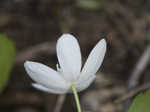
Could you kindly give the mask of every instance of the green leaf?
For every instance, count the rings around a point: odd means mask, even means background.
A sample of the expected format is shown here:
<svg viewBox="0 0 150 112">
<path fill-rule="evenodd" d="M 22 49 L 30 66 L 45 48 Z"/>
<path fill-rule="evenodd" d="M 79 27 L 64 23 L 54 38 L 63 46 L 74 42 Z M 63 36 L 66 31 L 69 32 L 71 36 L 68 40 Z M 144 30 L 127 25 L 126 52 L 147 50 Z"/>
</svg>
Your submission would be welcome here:
<svg viewBox="0 0 150 112">
<path fill-rule="evenodd" d="M 0 34 L 0 92 L 2 92 L 7 83 L 8 79 L 10 75 L 11 70 L 15 59 L 15 48 L 13 42 L 10 40 L 9 40 L 7 36 L 3 34 Z"/>
<path fill-rule="evenodd" d="M 133 103 L 132 103 L 130 108 L 129 111 L 130 112 L 150 112 L 150 90 L 148 90 L 148 91 L 144 93 L 139 93 L 141 94 L 137 95 L 133 101 Z"/>
</svg>

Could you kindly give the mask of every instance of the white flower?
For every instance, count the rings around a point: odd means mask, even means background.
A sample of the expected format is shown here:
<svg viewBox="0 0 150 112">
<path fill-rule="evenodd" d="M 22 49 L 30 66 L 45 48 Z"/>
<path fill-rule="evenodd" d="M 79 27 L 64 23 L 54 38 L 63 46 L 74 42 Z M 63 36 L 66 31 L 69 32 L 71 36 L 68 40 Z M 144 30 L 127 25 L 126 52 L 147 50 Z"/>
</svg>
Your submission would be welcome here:
<svg viewBox="0 0 150 112">
<path fill-rule="evenodd" d="M 69 34 L 64 34 L 58 39 L 57 44 L 57 55 L 60 66 L 60 69 L 57 63 L 57 71 L 53 70 L 53 69 L 42 64 L 36 62 L 26 61 L 24 64 L 24 66 L 26 70 L 29 75 L 36 83 L 31 84 L 36 88 L 40 90 L 45 91 L 50 93 L 63 94 L 71 91 L 71 85 L 74 84 L 78 92 L 83 90 L 85 89 L 92 83 L 96 76 L 96 73 L 101 65 L 106 51 L 106 43 L 104 39 L 103 39 L 97 43 L 97 44 L 93 49 L 88 57 L 87 61 L 86 61 L 84 66 L 82 70 L 81 69 L 82 65 L 80 48 L 78 42 L 75 37 Z"/>
</svg>

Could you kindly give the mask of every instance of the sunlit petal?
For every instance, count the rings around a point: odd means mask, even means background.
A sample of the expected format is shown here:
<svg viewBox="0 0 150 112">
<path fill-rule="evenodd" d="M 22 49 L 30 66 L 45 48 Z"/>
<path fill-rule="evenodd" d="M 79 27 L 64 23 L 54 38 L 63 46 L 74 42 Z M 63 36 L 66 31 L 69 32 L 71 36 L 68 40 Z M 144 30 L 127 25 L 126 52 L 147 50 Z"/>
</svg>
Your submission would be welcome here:
<svg viewBox="0 0 150 112">
<path fill-rule="evenodd" d="M 60 66 L 62 70 L 63 74 L 65 78 L 66 79 L 70 81 L 75 81 L 78 77 L 80 73 L 81 67 L 81 54 L 79 45 L 77 40 L 76 39 L 76 38 L 69 34 L 63 34 L 59 39 L 57 42 L 57 54 Z"/>
<path fill-rule="evenodd" d="M 84 80 L 86 77 L 90 77 L 90 75 L 95 75 L 98 70 L 100 67 L 103 61 L 105 55 L 106 49 L 106 42 L 103 38 L 101 41 L 99 41 L 93 49 L 88 57 L 88 58 L 83 68 L 81 73 L 80 80 Z"/>
<path fill-rule="evenodd" d="M 50 88 L 48 87 L 55 88 L 59 88 L 61 90 L 67 90 L 70 86 L 70 84 L 66 81 L 63 79 L 63 77 L 54 70 L 49 67 L 46 66 L 42 64 L 36 62 L 26 61 L 24 65 L 25 68 L 28 74 L 33 80 L 42 85 L 45 87 Z"/>
</svg>

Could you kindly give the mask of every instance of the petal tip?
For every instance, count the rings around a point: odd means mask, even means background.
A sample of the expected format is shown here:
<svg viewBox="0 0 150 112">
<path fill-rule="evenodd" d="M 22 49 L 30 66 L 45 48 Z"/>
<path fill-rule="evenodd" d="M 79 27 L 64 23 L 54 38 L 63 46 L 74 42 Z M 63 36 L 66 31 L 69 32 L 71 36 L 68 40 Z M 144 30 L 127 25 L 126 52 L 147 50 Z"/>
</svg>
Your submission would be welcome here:
<svg viewBox="0 0 150 112">
<path fill-rule="evenodd" d="M 26 64 L 33 62 L 32 61 L 28 61 L 28 60 L 23 63 Z"/>
<path fill-rule="evenodd" d="M 25 69 L 28 65 L 28 61 L 25 61 L 24 64 Z"/>
<path fill-rule="evenodd" d="M 69 37 L 74 35 L 67 33 L 62 34 L 63 37 Z"/>
<path fill-rule="evenodd" d="M 101 43 L 106 46 L 106 44 L 107 44 L 105 39 L 103 39 L 105 38 L 101 39 Z"/>
<path fill-rule="evenodd" d="M 58 39 L 58 41 L 62 40 L 61 41 L 63 40 L 70 39 L 75 39 L 75 38 L 72 34 L 66 33 L 65 34 L 61 34 L 63 35 Z"/>
<path fill-rule="evenodd" d="M 107 44 L 105 39 L 103 39 L 105 38 L 101 39 L 99 45 L 103 47 L 104 55 L 105 53 L 107 48 Z"/>
<path fill-rule="evenodd" d="M 24 64 L 25 69 L 26 68 L 30 66 L 32 64 L 30 63 L 34 63 L 31 61 L 25 61 Z"/>
</svg>

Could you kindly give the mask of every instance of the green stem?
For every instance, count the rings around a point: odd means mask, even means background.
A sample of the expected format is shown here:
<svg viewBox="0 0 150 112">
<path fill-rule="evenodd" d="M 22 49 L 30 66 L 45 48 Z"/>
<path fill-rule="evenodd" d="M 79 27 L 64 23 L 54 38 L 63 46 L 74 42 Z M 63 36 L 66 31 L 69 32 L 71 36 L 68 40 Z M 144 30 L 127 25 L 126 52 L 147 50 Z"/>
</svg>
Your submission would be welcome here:
<svg viewBox="0 0 150 112">
<path fill-rule="evenodd" d="M 79 99 L 76 88 L 75 87 L 73 83 L 71 86 L 71 87 L 73 91 L 74 96 L 76 103 L 78 111 L 78 112 L 82 112 L 80 104 Z"/>
</svg>

